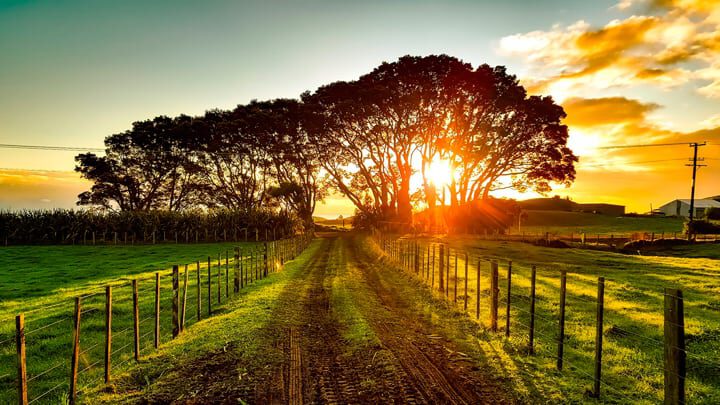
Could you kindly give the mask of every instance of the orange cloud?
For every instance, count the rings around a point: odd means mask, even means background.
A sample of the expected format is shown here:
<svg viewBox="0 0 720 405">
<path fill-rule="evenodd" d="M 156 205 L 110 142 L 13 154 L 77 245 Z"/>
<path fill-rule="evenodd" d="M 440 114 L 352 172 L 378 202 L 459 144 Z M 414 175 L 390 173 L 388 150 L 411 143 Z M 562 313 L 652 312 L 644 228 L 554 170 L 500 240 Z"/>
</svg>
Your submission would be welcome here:
<svg viewBox="0 0 720 405">
<path fill-rule="evenodd" d="M 652 84 L 664 87 L 672 87 L 692 82 L 700 94 L 713 98 L 720 98 L 720 63 L 715 62 L 720 58 L 720 1 L 697 1 L 678 0 L 645 2 L 641 3 L 661 11 L 656 15 L 633 15 L 625 19 L 612 21 L 600 28 L 594 28 L 582 20 L 566 27 L 556 25 L 549 30 L 516 34 L 502 38 L 500 42 L 500 52 L 521 57 L 530 62 L 532 79 L 527 83 L 530 90 L 536 92 L 549 92 L 559 98 L 580 88 L 606 89 L 612 87 Z M 641 2 L 626 0 L 616 6 L 623 10 L 631 8 Z M 645 11 L 653 10 L 645 6 Z"/>
<path fill-rule="evenodd" d="M 599 125 L 614 124 L 622 124 L 634 122 L 641 122 L 645 120 L 647 113 L 652 112 L 661 106 L 653 103 L 643 103 L 637 100 L 620 97 L 610 97 L 608 98 L 597 98 L 593 99 L 575 98 L 567 99 L 562 105 L 568 117 L 563 122 L 572 127 L 590 127 Z"/>
<path fill-rule="evenodd" d="M 693 132 L 681 132 L 659 126 L 647 115 L 661 106 L 653 103 L 644 103 L 640 101 L 623 97 L 609 97 L 592 99 L 572 98 L 562 103 L 568 117 L 563 121 L 570 127 L 569 145 L 580 157 L 578 172 L 592 172 L 605 177 L 609 173 L 625 173 L 625 178 L 630 182 L 634 175 L 643 172 L 659 172 L 663 170 L 682 172 L 690 152 L 687 147 L 680 145 L 668 147 L 638 148 L 621 148 L 605 149 L 611 146 L 624 146 L 654 143 L 687 143 L 704 141 L 720 146 L 720 125 Z M 703 150 L 703 156 L 710 158 L 720 157 L 720 151 L 714 146 Z M 599 183 L 595 187 L 604 189 L 605 184 Z M 582 183 L 582 176 L 576 181 Z"/>
<path fill-rule="evenodd" d="M 658 147 L 625 148 L 603 149 L 608 146 L 631 145 L 654 143 L 685 143 L 707 141 L 708 145 L 699 149 L 699 155 L 706 159 L 707 166 L 698 171 L 697 195 L 701 197 L 720 194 L 720 176 L 717 171 L 720 166 L 720 122 L 710 118 L 707 129 L 691 132 L 676 131 L 659 126 L 647 115 L 661 106 L 621 97 L 591 99 L 571 98 L 562 103 L 568 115 L 564 122 L 570 127 L 569 146 L 580 155 L 575 183 L 568 189 L 557 191 L 579 201 L 604 201 L 627 205 L 629 211 L 647 212 L 652 203 L 655 207 L 676 198 L 688 198 L 691 169 L 686 167 L 693 150 L 685 145 Z"/>
</svg>

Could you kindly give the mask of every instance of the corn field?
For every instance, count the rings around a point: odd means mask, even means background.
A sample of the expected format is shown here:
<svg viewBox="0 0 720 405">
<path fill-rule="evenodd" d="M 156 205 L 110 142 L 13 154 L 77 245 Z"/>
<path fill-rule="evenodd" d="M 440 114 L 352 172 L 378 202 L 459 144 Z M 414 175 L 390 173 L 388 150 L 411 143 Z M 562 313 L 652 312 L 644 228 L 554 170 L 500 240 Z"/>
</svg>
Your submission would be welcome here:
<svg viewBox="0 0 720 405">
<path fill-rule="evenodd" d="M 5 245 L 34 244 L 156 243 L 167 242 L 179 243 L 248 240 L 266 240 L 292 234 L 302 225 L 291 214 L 266 211 L 236 211 L 226 210 L 173 212 L 165 211 L 142 211 L 100 212 L 58 209 L 45 211 L 20 211 L 16 212 L 0 211 L 0 242 Z"/>
</svg>

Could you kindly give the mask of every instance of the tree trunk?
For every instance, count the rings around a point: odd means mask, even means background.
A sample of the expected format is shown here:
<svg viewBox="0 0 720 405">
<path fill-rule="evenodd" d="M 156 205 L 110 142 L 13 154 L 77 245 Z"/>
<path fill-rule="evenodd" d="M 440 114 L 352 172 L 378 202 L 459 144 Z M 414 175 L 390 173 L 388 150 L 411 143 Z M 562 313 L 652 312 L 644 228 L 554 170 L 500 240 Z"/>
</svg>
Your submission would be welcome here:
<svg viewBox="0 0 720 405">
<path fill-rule="evenodd" d="M 412 208 L 410 198 L 410 181 L 409 176 L 401 176 L 397 199 L 397 207 L 398 221 L 409 224 L 412 223 Z"/>
</svg>

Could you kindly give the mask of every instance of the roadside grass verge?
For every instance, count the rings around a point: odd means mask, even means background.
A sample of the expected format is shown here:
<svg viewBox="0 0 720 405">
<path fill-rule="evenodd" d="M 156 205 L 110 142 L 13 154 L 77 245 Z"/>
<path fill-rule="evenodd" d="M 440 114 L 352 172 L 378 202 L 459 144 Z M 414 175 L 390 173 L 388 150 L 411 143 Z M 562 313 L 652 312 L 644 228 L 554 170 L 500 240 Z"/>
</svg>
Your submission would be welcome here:
<svg viewBox="0 0 720 405">
<path fill-rule="evenodd" d="M 449 359 L 461 366 L 481 374 L 487 383 L 487 387 L 477 387 L 481 392 L 490 389 L 501 390 L 502 394 L 493 397 L 510 398 L 519 403 L 528 403 L 537 402 L 538 398 L 550 398 L 552 393 L 557 393 L 554 385 L 542 385 L 531 391 L 521 385 L 522 381 L 509 375 L 504 367 L 500 366 L 509 356 L 500 349 L 494 348 L 488 349 L 483 343 L 490 338 L 487 330 L 469 318 L 441 296 L 438 291 L 431 289 L 411 271 L 404 271 L 369 237 L 361 236 L 354 239 L 360 253 L 376 273 L 382 290 L 388 291 L 397 302 L 396 310 L 402 311 L 402 316 L 411 319 L 420 317 L 421 323 L 418 327 L 425 330 L 428 337 L 445 346 Z M 378 310 L 382 311 L 383 305 L 377 305 Z M 446 339 L 450 340 L 452 344 L 446 344 Z"/>
<path fill-rule="evenodd" d="M 192 401 L 195 385 L 227 384 L 227 380 L 209 381 L 212 374 L 232 380 L 236 387 L 222 387 L 230 392 L 236 389 L 237 398 L 254 395 L 248 388 L 254 383 L 250 379 L 260 380 L 269 378 L 272 365 L 282 363 L 282 349 L 269 347 L 281 336 L 268 336 L 279 329 L 265 327 L 275 321 L 273 316 L 280 305 L 291 304 L 281 302 L 284 292 L 296 282 L 309 259 L 317 254 L 321 241 L 316 238 L 305 251 L 294 260 L 288 261 L 280 271 L 249 285 L 217 309 L 219 314 L 196 323 L 171 342 L 163 345 L 160 350 L 143 359 L 138 365 L 124 369 L 115 379 L 115 393 L 98 386 L 87 393 L 86 398 L 92 398 L 92 403 L 129 403 L 158 400 L 162 402 L 168 398 Z M 283 319 L 280 323 L 292 323 L 293 319 Z"/>
<path fill-rule="evenodd" d="M 170 273 L 173 263 L 180 264 L 181 288 L 183 284 L 184 263 L 189 263 L 186 326 L 197 321 L 197 261 L 200 261 L 200 293 L 201 318 L 207 317 L 207 257 L 212 256 L 212 305 L 217 306 L 217 278 L 219 269 L 222 287 L 220 300 L 225 301 L 225 252 L 229 251 L 229 267 L 231 284 L 234 271 L 233 248 L 240 245 L 244 252 L 243 263 L 244 267 L 250 266 L 249 249 L 262 246 L 254 243 L 226 244 L 161 245 L 145 246 L 19 246 L 2 248 L 0 256 L 0 280 L 3 284 L 3 293 L 0 307 L 0 402 L 13 402 L 17 396 L 15 363 L 14 316 L 22 311 L 26 315 L 26 341 L 29 399 L 35 399 L 46 393 L 42 401 L 62 400 L 68 388 L 72 334 L 73 297 L 82 296 L 81 332 L 79 388 L 83 389 L 101 381 L 104 355 L 104 337 L 105 285 L 113 285 L 113 368 L 120 368 L 132 359 L 133 348 L 131 279 L 138 278 L 138 287 L 141 353 L 145 354 L 153 350 L 155 272 L 161 272 L 161 308 L 160 341 L 165 342 L 170 340 L 172 328 L 172 282 Z M 221 267 L 216 266 L 218 253 L 222 256 Z"/>
<path fill-rule="evenodd" d="M 496 373 L 507 377 L 519 391 L 537 400 L 536 391 L 548 402 L 594 402 L 585 392 L 592 387 L 594 350 L 597 277 L 606 277 L 603 366 L 600 402 L 613 403 L 655 403 L 663 401 L 663 304 L 665 287 L 681 288 L 684 293 L 688 359 L 687 396 L 692 403 L 720 403 L 720 310 L 719 291 L 720 261 L 704 258 L 633 256 L 577 249 L 549 249 L 521 243 L 489 241 L 463 237 L 444 239 L 451 246 L 449 290 L 438 290 L 439 256 L 437 252 L 433 294 L 463 314 L 463 300 L 468 299 L 467 317 L 478 323 L 485 331 L 477 343 L 487 353 L 496 353 L 498 361 L 491 364 Z M 559 270 L 568 271 L 564 371 L 556 371 L 559 309 Z M 498 333 L 488 333 L 490 311 L 490 260 L 498 260 L 500 296 Z M 532 265 L 537 266 L 537 286 L 535 355 L 527 355 L 529 314 L 530 270 Z M 508 260 L 512 260 L 512 273 L 510 338 L 505 338 Z M 480 317 L 476 321 L 477 273 L 478 260 L 480 264 Z M 468 292 L 465 298 L 464 252 L 469 253 Z M 456 256 L 458 261 L 458 298 L 455 304 L 455 260 Z M 426 255 L 429 241 L 421 238 L 422 252 Z M 421 268 L 418 280 L 426 279 Z"/>
</svg>

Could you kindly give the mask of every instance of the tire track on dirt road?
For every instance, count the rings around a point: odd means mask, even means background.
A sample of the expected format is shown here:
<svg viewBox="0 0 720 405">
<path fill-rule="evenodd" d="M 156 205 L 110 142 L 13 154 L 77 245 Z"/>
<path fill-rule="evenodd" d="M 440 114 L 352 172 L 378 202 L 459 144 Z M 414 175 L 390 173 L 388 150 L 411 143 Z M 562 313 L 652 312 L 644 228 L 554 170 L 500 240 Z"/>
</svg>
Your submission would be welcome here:
<svg viewBox="0 0 720 405">
<path fill-rule="evenodd" d="M 317 255 L 308 263 L 301 278 L 298 282 L 303 284 L 303 289 L 297 288 L 298 294 L 294 296 L 288 295 L 286 302 L 294 302 L 283 309 L 287 317 L 296 319 L 286 332 L 287 339 L 284 348 L 286 355 L 286 363 L 280 372 L 284 375 L 275 381 L 285 381 L 282 394 L 276 392 L 268 396 L 262 395 L 256 398 L 257 403 L 278 402 L 295 404 L 310 403 L 321 403 L 334 404 L 367 402 L 359 383 L 363 381 L 362 368 L 353 359 L 343 355 L 343 341 L 337 321 L 333 316 L 330 301 L 332 262 L 331 258 L 338 256 L 340 247 L 338 237 L 330 237 L 325 239 Z M 288 310 L 294 314 L 287 314 Z"/>
<path fill-rule="evenodd" d="M 350 246 L 350 263 L 360 268 L 368 284 L 386 310 L 377 312 L 382 315 L 368 316 L 368 320 L 385 347 L 392 355 L 404 372 L 408 383 L 419 393 L 423 400 L 432 403 L 470 404 L 489 403 L 506 403 L 514 401 L 503 394 L 503 390 L 468 368 L 453 363 L 448 357 L 448 346 L 453 346 L 448 338 L 439 343 L 437 339 L 431 339 L 429 335 L 438 335 L 443 333 L 435 330 L 420 315 L 403 305 L 393 289 L 386 287 L 381 279 L 378 259 L 369 257 L 361 252 L 355 239 L 346 244 Z M 383 266 L 383 271 L 397 271 Z"/>
</svg>

